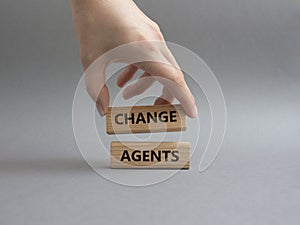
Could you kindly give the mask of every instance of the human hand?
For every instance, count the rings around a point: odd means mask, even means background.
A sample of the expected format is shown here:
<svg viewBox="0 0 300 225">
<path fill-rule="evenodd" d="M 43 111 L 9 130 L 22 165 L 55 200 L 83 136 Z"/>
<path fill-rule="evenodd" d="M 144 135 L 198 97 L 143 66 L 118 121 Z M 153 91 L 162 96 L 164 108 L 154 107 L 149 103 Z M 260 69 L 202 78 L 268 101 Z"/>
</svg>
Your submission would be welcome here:
<svg viewBox="0 0 300 225">
<path fill-rule="evenodd" d="M 146 54 L 151 54 L 152 61 L 139 62 L 127 66 L 119 76 L 117 82 L 118 86 L 123 87 L 134 75 L 140 69 L 144 71 L 142 78 L 150 78 L 151 82 L 147 79 L 139 79 L 134 83 L 125 88 L 123 95 L 125 99 L 138 95 L 150 87 L 155 80 L 160 81 L 164 86 L 161 96 L 155 102 L 155 104 L 170 104 L 176 98 L 180 102 L 188 116 L 193 118 L 197 117 L 197 110 L 194 98 L 189 89 L 185 81 L 184 76 L 170 51 L 165 43 L 164 38 L 157 24 L 148 18 L 135 4 L 132 0 L 71 0 L 73 19 L 79 42 L 81 59 L 84 70 L 87 70 L 91 63 L 106 52 L 121 45 L 139 41 L 148 43 L 138 50 Z M 88 92 L 94 100 L 101 116 L 105 115 L 109 105 L 109 94 L 107 86 L 105 84 L 105 70 L 99 75 L 103 78 L 98 83 L 87 82 L 87 88 Z M 158 63 L 154 62 L 157 58 L 162 59 L 167 63 Z M 158 41 L 164 44 L 156 45 L 153 41 Z M 100 92 L 95 90 L 97 86 L 101 88 Z M 168 79 L 171 82 L 163 82 Z"/>
</svg>

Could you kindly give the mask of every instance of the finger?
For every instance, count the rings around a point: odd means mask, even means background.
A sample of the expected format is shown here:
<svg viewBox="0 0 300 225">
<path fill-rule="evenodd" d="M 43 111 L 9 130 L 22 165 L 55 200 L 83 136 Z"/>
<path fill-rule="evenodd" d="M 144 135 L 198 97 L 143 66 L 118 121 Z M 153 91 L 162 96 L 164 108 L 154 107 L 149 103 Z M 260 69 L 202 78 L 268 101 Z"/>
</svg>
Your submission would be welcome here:
<svg viewBox="0 0 300 225">
<path fill-rule="evenodd" d="M 122 72 L 119 76 L 117 80 L 117 84 L 119 87 L 123 87 L 129 80 L 133 78 L 134 74 L 136 73 L 138 69 L 137 67 L 132 65 L 128 65 Z"/>
<path fill-rule="evenodd" d="M 86 85 L 86 88 L 88 93 L 96 104 L 96 107 L 101 116 L 104 116 L 107 111 L 109 104 L 109 94 L 108 89 L 106 85 L 106 80 L 105 71 L 108 65 L 109 64 L 107 64 L 103 62 L 102 64 L 98 64 L 92 67 L 88 67 L 90 68 L 85 72 L 84 76 Z"/>
<path fill-rule="evenodd" d="M 136 64 L 137 66 L 153 76 L 168 89 L 168 90 L 181 104 L 185 112 L 189 117 L 193 118 L 197 118 L 197 110 L 194 98 L 185 81 L 184 76 L 181 70 L 171 65 L 166 63 L 152 62 L 145 62 Z"/>
<path fill-rule="evenodd" d="M 194 98 L 189 89 L 185 81 L 183 80 L 182 82 L 176 83 L 167 84 L 166 86 L 169 91 L 181 104 L 185 112 L 188 116 L 192 118 L 196 118 L 198 115 L 197 109 Z"/>
<path fill-rule="evenodd" d="M 167 60 L 175 67 L 179 69 L 180 68 L 175 58 L 171 52 L 166 44 L 162 47 L 162 53 Z"/>
<path fill-rule="evenodd" d="M 141 94 L 146 90 L 154 83 L 155 79 L 148 74 L 149 73 L 144 73 L 144 74 L 140 76 L 138 80 L 134 83 L 125 88 L 123 92 L 123 97 L 126 99 L 128 99 Z"/>
<path fill-rule="evenodd" d="M 198 116 L 197 107 L 193 96 L 185 81 L 184 76 L 175 58 L 169 49 L 167 45 L 162 46 L 162 53 L 165 57 L 174 67 L 177 71 L 178 73 L 177 77 L 178 76 L 177 80 L 174 80 L 176 85 L 176 82 L 181 90 L 182 88 L 182 91 L 176 92 L 175 96 L 180 102 L 182 104 L 185 111 L 190 117 L 195 118 Z M 172 89 L 177 89 L 175 85 L 170 85 L 169 89 L 172 91 Z M 160 101 L 162 100 L 157 100 Z"/>
<path fill-rule="evenodd" d="M 173 102 L 174 98 L 174 97 L 168 90 L 168 89 L 164 87 L 163 90 L 163 91 L 160 97 L 157 98 L 154 104 L 155 105 L 162 105 L 171 104 Z"/>
<path fill-rule="evenodd" d="M 96 107 L 100 115 L 103 116 L 105 115 L 108 109 L 109 103 L 109 93 L 108 89 L 106 85 L 104 85 L 99 94 L 96 101 Z"/>
</svg>

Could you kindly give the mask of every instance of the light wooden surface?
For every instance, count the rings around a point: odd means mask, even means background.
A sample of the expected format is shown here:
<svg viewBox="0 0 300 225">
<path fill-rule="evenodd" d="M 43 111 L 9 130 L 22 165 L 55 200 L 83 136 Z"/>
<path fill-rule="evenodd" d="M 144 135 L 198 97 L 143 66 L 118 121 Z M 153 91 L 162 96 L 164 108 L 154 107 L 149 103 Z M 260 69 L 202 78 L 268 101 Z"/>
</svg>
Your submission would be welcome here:
<svg viewBox="0 0 300 225">
<path fill-rule="evenodd" d="M 110 162 L 111 168 L 154 168 L 177 169 L 189 169 L 190 163 L 190 144 L 187 142 L 111 142 L 110 157 Z"/>
<path fill-rule="evenodd" d="M 109 107 L 106 116 L 106 130 L 108 134 L 140 133 L 182 131 L 186 130 L 186 116 L 183 109 L 181 105 L 160 105 L 158 106 L 145 106 L 123 107 Z"/>
</svg>

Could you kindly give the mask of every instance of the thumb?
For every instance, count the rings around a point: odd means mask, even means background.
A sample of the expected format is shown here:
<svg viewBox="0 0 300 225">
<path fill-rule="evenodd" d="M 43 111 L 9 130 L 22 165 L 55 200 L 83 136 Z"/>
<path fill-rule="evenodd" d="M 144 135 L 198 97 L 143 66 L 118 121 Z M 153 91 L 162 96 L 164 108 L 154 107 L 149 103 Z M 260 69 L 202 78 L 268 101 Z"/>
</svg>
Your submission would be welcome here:
<svg viewBox="0 0 300 225">
<path fill-rule="evenodd" d="M 108 109 L 109 103 L 109 93 L 108 89 L 106 85 L 104 85 L 99 94 L 96 101 L 96 106 L 98 111 L 101 116 L 104 116 L 106 113 Z"/>
<path fill-rule="evenodd" d="M 109 103 L 109 92 L 106 83 L 105 68 L 106 70 L 107 65 L 103 64 L 96 64 L 95 66 L 90 67 L 86 70 L 84 75 L 86 83 L 86 87 L 87 91 L 90 96 L 94 101 L 96 103 L 96 107 L 98 111 L 101 116 L 104 116 L 108 109 Z"/>
</svg>

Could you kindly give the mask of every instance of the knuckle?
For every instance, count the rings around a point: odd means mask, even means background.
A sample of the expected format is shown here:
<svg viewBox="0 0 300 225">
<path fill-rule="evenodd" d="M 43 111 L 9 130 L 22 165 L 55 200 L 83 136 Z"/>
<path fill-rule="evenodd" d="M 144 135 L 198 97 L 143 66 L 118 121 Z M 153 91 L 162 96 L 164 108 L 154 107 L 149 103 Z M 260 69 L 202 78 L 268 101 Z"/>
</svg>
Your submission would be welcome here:
<svg viewBox="0 0 300 225">
<path fill-rule="evenodd" d="M 138 31 L 137 33 L 136 31 L 135 38 L 137 41 L 146 41 L 147 40 L 147 36 L 142 32 Z"/>
<path fill-rule="evenodd" d="M 141 32 L 137 32 L 135 35 L 134 41 L 142 42 L 138 45 L 140 45 L 140 50 L 144 52 L 155 52 L 157 51 L 157 47 L 153 41 L 143 33 Z M 157 36 L 156 34 L 155 36 Z"/>
<path fill-rule="evenodd" d="M 174 78 L 174 82 L 178 85 L 180 86 L 184 86 L 185 82 L 184 77 L 182 74 L 177 72 Z"/>
<path fill-rule="evenodd" d="M 154 34 L 158 39 L 159 40 L 164 40 L 164 38 L 159 26 L 156 22 L 152 21 L 151 25 L 150 25 L 152 30 Z"/>
<path fill-rule="evenodd" d="M 161 41 L 165 40 L 164 39 L 164 37 L 161 31 L 157 31 L 156 34 L 157 39 Z"/>
<path fill-rule="evenodd" d="M 144 41 L 146 42 L 142 43 L 142 46 L 143 50 L 149 53 L 153 52 L 157 52 L 157 46 L 155 46 L 155 43 L 151 41 Z"/>
<path fill-rule="evenodd" d="M 136 66 L 140 69 L 144 71 L 148 71 L 149 69 L 149 67 L 147 63 L 137 63 Z"/>
<path fill-rule="evenodd" d="M 160 30 L 160 28 L 158 24 L 156 22 L 152 21 L 151 20 L 151 25 L 154 29 L 159 30 Z"/>
</svg>

